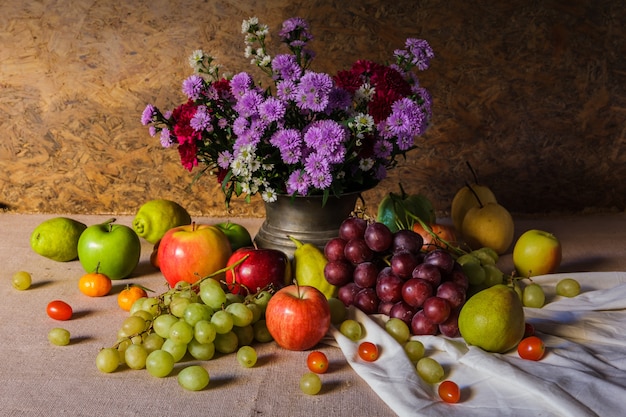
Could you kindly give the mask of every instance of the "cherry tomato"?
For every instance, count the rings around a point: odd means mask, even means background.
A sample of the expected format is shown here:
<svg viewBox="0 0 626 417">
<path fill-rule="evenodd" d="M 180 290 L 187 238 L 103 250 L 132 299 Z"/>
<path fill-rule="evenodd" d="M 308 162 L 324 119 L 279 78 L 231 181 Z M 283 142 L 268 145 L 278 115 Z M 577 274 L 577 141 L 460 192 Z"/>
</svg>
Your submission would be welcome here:
<svg viewBox="0 0 626 417">
<path fill-rule="evenodd" d="M 135 301 L 141 298 L 147 298 L 147 293 L 142 287 L 138 286 L 128 286 L 119 293 L 117 298 L 118 304 L 122 309 L 129 312 L 131 308 Z"/>
<path fill-rule="evenodd" d="M 518 345 L 518 353 L 521 358 L 529 360 L 537 361 L 541 359 L 544 355 L 545 351 L 545 345 L 539 337 L 535 336 L 530 336 L 523 339 Z"/>
<path fill-rule="evenodd" d="M 535 335 L 535 331 L 534 326 L 530 323 L 526 322 L 525 325 L 525 327 L 524 338 Z"/>
<path fill-rule="evenodd" d="M 109 277 L 101 273 L 96 272 L 94 273 L 88 273 L 82 276 L 79 281 L 78 285 L 81 292 L 86 295 L 92 297 L 101 297 L 107 295 L 110 291 L 112 287 L 112 283 Z"/>
<path fill-rule="evenodd" d="M 323 352 L 319 351 L 314 351 L 308 354 L 307 361 L 307 365 L 310 371 L 319 374 L 323 374 L 327 372 L 329 364 L 328 358 Z"/>
<path fill-rule="evenodd" d="M 50 318 L 57 320 L 63 321 L 68 320 L 72 317 L 73 313 L 71 306 L 63 301 L 59 300 L 52 300 L 47 306 L 47 313 Z"/>
<path fill-rule="evenodd" d="M 379 352 L 378 347 L 374 343 L 368 342 L 362 342 L 358 347 L 358 353 L 361 359 L 366 360 L 364 361 L 372 362 L 377 360 L 379 356 Z"/>
<path fill-rule="evenodd" d="M 439 396 L 444 402 L 449 403 L 457 403 L 460 399 L 460 389 L 458 385 L 454 382 L 449 380 L 445 380 L 439 384 L 438 391 Z"/>
</svg>

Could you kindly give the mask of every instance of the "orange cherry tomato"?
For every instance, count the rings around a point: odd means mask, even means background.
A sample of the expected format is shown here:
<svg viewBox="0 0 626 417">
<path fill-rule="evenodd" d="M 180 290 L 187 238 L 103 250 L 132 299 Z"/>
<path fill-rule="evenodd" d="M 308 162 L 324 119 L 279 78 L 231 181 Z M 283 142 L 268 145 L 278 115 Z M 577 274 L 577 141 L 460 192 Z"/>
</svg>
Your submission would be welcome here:
<svg viewBox="0 0 626 417">
<path fill-rule="evenodd" d="M 530 336 L 523 339 L 518 345 L 518 353 L 521 358 L 529 360 L 538 361 L 544 356 L 545 352 L 545 345 L 539 337 L 535 336 Z"/>
<path fill-rule="evenodd" d="M 78 285 L 81 292 L 86 295 L 92 297 L 101 297 L 107 295 L 110 291 L 112 287 L 112 283 L 110 278 L 104 274 L 96 272 L 92 273 L 88 273 L 82 276 L 79 281 Z"/>
<path fill-rule="evenodd" d="M 69 320 L 73 314 L 73 310 L 71 306 L 65 302 L 60 300 L 54 300 L 47 304 L 47 313 L 49 317 L 53 319 L 62 321 Z"/>
<path fill-rule="evenodd" d="M 427 225 L 437 237 L 434 236 L 417 221 L 412 227 L 413 231 L 421 235 L 424 242 L 422 248 L 425 251 L 431 251 L 442 247 L 446 248 L 446 244 L 439 239 L 442 239 L 451 244 L 456 243 L 456 236 L 453 228 L 447 225 L 435 223 L 428 223 Z"/>
<path fill-rule="evenodd" d="M 314 351 L 308 354 L 307 361 L 307 365 L 310 371 L 319 374 L 323 374 L 327 372 L 329 364 L 328 358 L 323 352 L 319 351 Z"/>
<path fill-rule="evenodd" d="M 445 380 L 439 384 L 438 391 L 439 396 L 444 402 L 449 403 L 457 403 L 460 399 L 460 389 L 458 385 L 454 382 L 449 380 Z"/>
<path fill-rule="evenodd" d="M 141 298 L 147 298 L 147 293 L 141 286 L 132 285 L 128 286 L 118 294 L 118 299 L 117 297 L 118 304 L 122 309 L 129 312 L 131 308 L 135 301 Z"/>
<path fill-rule="evenodd" d="M 368 342 L 362 342 L 358 348 L 358 353 L 361 359 L 365 360 L 363 361 L 373 362 L 377 360 L 379 356 L 379 352 L 378 347 L 374 343 Z"/>
</svg>

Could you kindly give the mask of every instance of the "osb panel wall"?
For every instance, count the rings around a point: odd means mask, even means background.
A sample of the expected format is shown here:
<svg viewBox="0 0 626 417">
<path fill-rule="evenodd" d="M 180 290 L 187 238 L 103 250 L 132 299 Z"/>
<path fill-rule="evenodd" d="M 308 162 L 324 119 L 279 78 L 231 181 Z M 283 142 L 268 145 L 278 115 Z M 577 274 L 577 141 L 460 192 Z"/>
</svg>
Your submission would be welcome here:
<svg viewBox="0 0 626 417">
<path fill-rule="evenodd" d="M 425 192 L 444 215 L 456 190 L 470 177 L 464 161 L 470 161 L 504 206 L 517 213 L 623 210 L 626 204 L 625 124 L 626 114 L 626 12 L 621 1 L 544 0 L 507 2 L 452 0 L 339 1 L 235 0 L 226 1 L 178 0 L 136 0 L 129 2 L 103 2 L 95 0 L 42 0 L 0 3 L 0 204 L 15 212 L 77 213 L 132 213 L 148 198 L 169 198 L 180 202 L 195 215 L 264 215 L 259 199 L 249 205 L 236 200 L 227 214 L 218 186 L 208 177 L 191 186 L 192 175 L 180 167 L 176 150 L 164 150 L 138 121 L 147 102 L 165 109 L 181 103 L 180 82 L 191 73 L 186 60 L 191 51 L 200 47 L 216 56 L 227 71 L 252 69 L 243 55 L 241 20 L 256 15 L 275 32 L 283 20 L 296 15 L 308 19 L 315 35 L 316 69 L 332 72 L 349 67 L 356 58 L 386 61 L 408 36 L 426 38 L 437 53 L 430 70 L 421 76 L 422 84 L 431 90 L 435 102 L 433 126 L 407 161 L 376 189 L 366 194 L 367 204 L 374 207 L 387 190 L 396 188 L 400 179 L 409 192 Z"/>
</svg>

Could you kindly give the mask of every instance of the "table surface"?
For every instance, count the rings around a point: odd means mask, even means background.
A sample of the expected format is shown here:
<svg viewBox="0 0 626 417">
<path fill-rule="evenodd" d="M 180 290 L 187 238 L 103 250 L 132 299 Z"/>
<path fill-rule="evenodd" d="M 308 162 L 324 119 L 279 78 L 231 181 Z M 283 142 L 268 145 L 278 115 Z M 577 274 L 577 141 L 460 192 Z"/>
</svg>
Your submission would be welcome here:
<svg viewBox="0 0 626 417">
<path fill-rule="evenodd" d="M 317 397 L 301 394 L 298 385 L 299 377 L 306 372 L 306 352 L 292 352 L 281 349 L 273 342 L 257 345 L 259 361 L 255 368 L 245 369 L 238 364 L 234 355 L 219 356 L 202 364 L 210 372 L 210 386 L 199 392 L 188 392 L 178 386 L 175 374 L 185 366 L 199 362 L 187 358 L 177 364 L 172 376 L 164 378 L 151 377 L 145 370 L 135 371 L 123 367 L 111 374 L 102 374 L 95 368 L 95 357 L 99 349 L 114 344 L 119 326 L 128 314 L 117 306 L 116 296 L 128 283 L 139 284 L 161 293 L 167 288 L 161 274 L 150 266 L 149 257 L 152 247 L 148 242 L 142 241 L 142 257 L 135 273 L 127 279 L 115 281 L 111 294 L 101 298 L 90 298 L 78 292 L 77 281 L 84 272 L 77 261 L 62 263 L 52 261 L 35 254 L 29 246 L 29 237 L 36 225 L 54 215 L 1 213 L 0 224 L 4 237 L 0 244 L 0 264 L 2 268 L 0 316 L 0 370 L 2 414 L 10 416 L 31 416 L 63 414 L 75 416 L 200 415 L 261 416 L 387 416 L 395 414 L 350 366 L 338 347 L 322 344 L 316 347 L 324 351 L 330 359 L 330 371 L 322 376 L 323 390 Z M 626 271 L 626 215 L 621 213 L 516 218 L 516 237 L 526 230 L 536 228 L 554 232 L 563 244 L 563 261 L 558 272 Z M 46 304 L 53 299 L 62 299 L 71 304 L 75 312 L 73 320 L 58 323 L 46 316 Z M 46 334 L 52 327 L 65 327 L 72 334 L 71 345 L 61 347 L 50 345 Z M 33 277 L 33 285 L 28 291 L 17 291 L 11 287 L 10 276 L 19 269 L 29 271 Z M 89 225 L 106 220 L 112 216 L 68 215 Z M 261 223 L 261 219 L 229 219 L 247 226 L 254 236 Z M 505 272 L 512 269 L 511 254 L 500 257 L 499 265 Z M 225 219 L 197 218 L 196 223 L 214 223 Z M 133 217 L 118 216 L 118 223 L 130 225 Z"/>
</svg>

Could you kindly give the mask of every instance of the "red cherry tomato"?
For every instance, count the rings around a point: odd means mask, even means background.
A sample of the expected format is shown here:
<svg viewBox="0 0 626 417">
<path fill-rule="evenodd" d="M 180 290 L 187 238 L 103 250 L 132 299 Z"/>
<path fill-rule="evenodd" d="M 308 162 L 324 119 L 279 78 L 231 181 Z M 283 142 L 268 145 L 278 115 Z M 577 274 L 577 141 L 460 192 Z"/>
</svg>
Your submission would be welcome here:
<svg viewBox="0 0 626 417">
<path fill-rule="evenodd" d="M 460 399 L 460 389 L 458 385 L 454 382 L 449 380 L 447 380 L 440 383 L 438 389 L 438 393 L 440 397 L 444 402 L 449 403 L 457 403 Z"/>
<path fill-rule="evenodd" d="M 362 342 L 358 348 L 358 353 L 361 359 L 365 361 L 372 362 L 377 360 L 379 356 L 379 352 L 378 348 L 374 343 L 368 342 Z"/>
<path fill-rule="evenodd" d="M 319 351 L 313 351 L 308 355 L 307 360 L 307 365 L 310 371 L 318 374 L 322 374 L 327 372 L 329 364 L 328 358 L 323 352 Z"/>
<path fill-rule="evenodd" d="M 541 359 L 544 355 L 545 351 L 545 345 L 539 337 L 535 336 L 530 336 L 523 339 L 518 345 L 518 353 L 521 358 L 529 360 L 537 361 Z"/>
<path fill-rule="evenodd" d="M 50 318 L 63 321 L 68 320 L 72 317 L 73 313 L 71 306 L 63 301 L 59 300 L 55 300 L 50 302 L 47 306 L 47 313 Z"/>
</svg>

